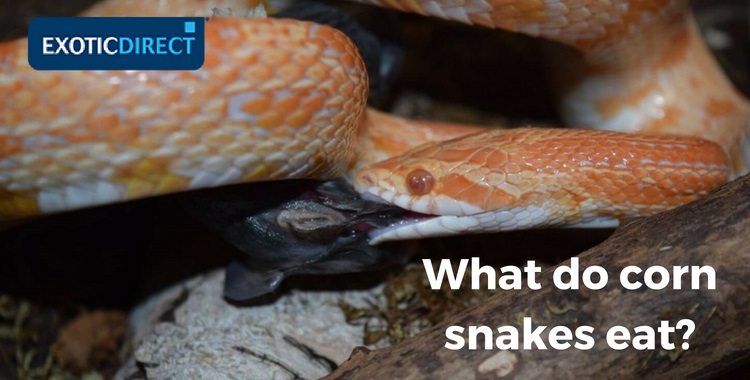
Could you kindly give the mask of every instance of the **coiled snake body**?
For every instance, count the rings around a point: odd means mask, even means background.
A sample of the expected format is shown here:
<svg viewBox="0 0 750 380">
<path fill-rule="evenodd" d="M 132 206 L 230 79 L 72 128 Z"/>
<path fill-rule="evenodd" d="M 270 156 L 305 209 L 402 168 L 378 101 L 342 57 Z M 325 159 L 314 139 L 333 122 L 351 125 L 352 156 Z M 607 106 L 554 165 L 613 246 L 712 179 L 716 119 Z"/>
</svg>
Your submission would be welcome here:
<svg viewBox="0 0 750 380">
<path fill-rule="evenodd" d="M 361 194 L 418 212 L 418 217 L 373 233 L 371 242 L 469 232 L 494 231 L 542 226 L 612 226 L 625 217 L 651 214 L 695 200 L 745 170 L 748 163 L 747 126 L 750 107 L 723 75 L 701 40 L 686 0 L 554 1 L 506 0 L 382 0 L 378 5 L 551 39 L 578 48 L 584 56 L 566 79 L 562 109 L 568 125 L 584 129 L 542 129 L 486 130 L 478 127 L 420 122 L 395 117 L 366 108 L 367 76 L 355 46 L 342 33 L 324 26 L 292 20 L 213 18 L 206 23 L 206 60 L 202 69 L 192 72 L 38 72 L 28 67 L 26 39 L 0 44 L 0 175 L 0 218 L 28 216 L 224 184 L 294 178 L 326 179 L 348 174 Z M 178 1 L 167 4 L 135 0 L 119 2 L 105 0 L 86 15 L 182 15 L 209 14 L 212 7 L 242 9 L 242 2 Z"/>
</svg>

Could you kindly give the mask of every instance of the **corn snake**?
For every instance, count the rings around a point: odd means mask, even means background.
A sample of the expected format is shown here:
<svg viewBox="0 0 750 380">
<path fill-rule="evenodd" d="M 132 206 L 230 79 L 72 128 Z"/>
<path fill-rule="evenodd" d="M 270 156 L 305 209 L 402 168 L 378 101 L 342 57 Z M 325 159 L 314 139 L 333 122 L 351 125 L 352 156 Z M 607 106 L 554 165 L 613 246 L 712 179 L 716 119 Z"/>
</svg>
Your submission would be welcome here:
<svg viewBox="0 0 750 380">
<path fill-rule="evenodd" d="M 378 233 L 374 241 L 555 225 L 611 226 L 624 217 L 646 215 L 689 202 L 745 171 L 742 157 L 749 106 L 724 77 L 703 44 L 685 1 L 498 1 L 382 2 L 388 7 L 539 36 L 568 44 L 584 52 L 585 65 L 569 77 L 562 107 L 569 126 L 630 133 L 533 129 L 485 132 L 476 127 L 415 122 L 365 108 L 367 78 L 355 48 L 343 34 L 323 26 L 283 20 L 213 19 L 207 23 L 207 63 L 198 72 L 39 73 L 26 64 L 23 40 L 0 45 L 0 89 L 9 95 L 0 106 L 0 217 L 27 216 L 229 183 L 297 178 L 326 179 L 349 173 L 361 193 L 427 215 Z M 141 1 L 101 3 L 87 15 L 134 14 L 173 14 L 192 0 L 159 7 Z M 482 134 L 420 147 L 404 156 L 372 164 L 404 153 L 427 141 L 441 141 L 476 133 Z M 241 4 L 202 4 L 196 9 L 209 9 L 215 6 L 241 9 Z M 667 137 L 670 133 L 702 138 Z"/>
</svg>

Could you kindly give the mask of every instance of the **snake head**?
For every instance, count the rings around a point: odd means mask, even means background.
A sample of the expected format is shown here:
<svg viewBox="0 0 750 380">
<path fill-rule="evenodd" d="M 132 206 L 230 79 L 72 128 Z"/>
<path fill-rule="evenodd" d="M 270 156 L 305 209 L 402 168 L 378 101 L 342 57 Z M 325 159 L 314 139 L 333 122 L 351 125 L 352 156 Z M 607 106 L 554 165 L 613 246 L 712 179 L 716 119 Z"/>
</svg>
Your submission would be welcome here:
<svg viewBox="0 0 750 380">
<path fill-rule="evenodd" d="M 721 147 L 712 142 L 688 137 L 666 136 L 645 136 L 603 131 L 521 128 L 483 132 L 439 143 L 423 145 L 401 156 L 377 163 L 358 172 L 354 180 L 355 188 L 364 198 L 388 203 L 414 212 L 406 220 L 370 233 L 370 244 L 391 240 L 419 238 L 477 232 L 494 232 L 556 226 L 598 228 L 616 227 L 622 219 L 653 214 L 693 201 L 727 181 L 729 166 L 726 156 Z"/>
<path fill-rule="evenodd" d="M 392 240 L 441 236 L 470 232 L 485 232 L 493 230 L 507 230 L 539 226 L 545 222 L 540 217 L 545 214 L 536 201 L 537 190 L 542 184 L 524 156 L 524 146 L 523 135 L 513 131 L 497 131 L 497 133 L 481 133 L 462 137 L 445 142 L 425 144 L 403 155 L 386 160 L 360 170 L 355 176 L 354 183 L 356 190 L 366 199 L 388 203 L 413 212 L 401 222 L 375 231 L 370 234 L 371 244 Z M 501 143 L 489 143 L 488 139 L 502 140 Z"/>
<path fill-rule="evenodd" d="M 462 201 L 471 195 L 472 188 L 483 186 L 482 181 L 467 183 L 466 175 L 471 176 L 471 167 L 463 162 L 449 159 L 452 154 L 456 158 L 465 156 L 456 151 L 444 149 L 445 144 L 426 144 L 404 155 L 380 162 L 358 172 L 354 181 L 356 189 L 366 198 L 383 201 L 414 212 L 423 214 L 460 216 L 474 214 L 483 210 L 472 203 Z"/>
</svg>

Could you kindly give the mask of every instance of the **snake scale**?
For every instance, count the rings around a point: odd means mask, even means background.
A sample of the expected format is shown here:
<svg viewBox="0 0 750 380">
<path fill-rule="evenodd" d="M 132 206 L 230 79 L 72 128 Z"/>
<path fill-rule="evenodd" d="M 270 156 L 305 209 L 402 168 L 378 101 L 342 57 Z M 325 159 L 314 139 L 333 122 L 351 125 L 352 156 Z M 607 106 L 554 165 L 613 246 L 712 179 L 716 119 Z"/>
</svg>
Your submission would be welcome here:
<svg viewBox="0 0 750 380">
<path fill-rule="evenodd" d="M 367 72 L 356 48 L 343 33 L 325 26 L 294 20 L 255 18 L 213 18 L 206 23 L 206 61 L 199 71 L 120 71 L 40 72 L 28 67 L 26 39 L 0 44 L 0 173 L 0 219 L 32 216 L 182 191 L 238 183 L 300 178 L 327 179 L 348 175 L 364 198 L 387 202 L 415 212 L 416 217 L 373 233 L 371 243 L 399 239 L 549 226 L 614 226 L 623 218 L 656 213 L 697 199 L 746 170 L 750 157 L 747 139 L 750 107 L 721 72 L 700 36 L 686 0 L 372 0 L 375 5 L 555 40 L 581 51 L 583 60 L 566 71 L 561 108 L 566 124 L 580 129 L 523 128 L 503 131 L 403 119 L 367 108 Z M 245 2 L 185 0 L 167 2 L 105 0 L 86 12 L 87 16 L 120 15 L 207 15 L 213 7 L 245 9 Z"/>
</svg>

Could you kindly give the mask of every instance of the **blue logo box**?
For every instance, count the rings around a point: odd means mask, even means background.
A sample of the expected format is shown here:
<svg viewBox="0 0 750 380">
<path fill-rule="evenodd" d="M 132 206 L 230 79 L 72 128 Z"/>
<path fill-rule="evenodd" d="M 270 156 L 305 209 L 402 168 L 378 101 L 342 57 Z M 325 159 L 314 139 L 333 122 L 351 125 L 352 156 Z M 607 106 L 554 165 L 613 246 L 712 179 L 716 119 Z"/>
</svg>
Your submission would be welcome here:
<svg viewBox="0 0 750 380">
<path fill-rule="evenodd" d="M 32 20 L 28 28 L 28 62 L 35 70 L 197 70 L 203 65 L 205 54 L 205 18 L 197 17 L 39 17 Z"/>
</svg>

